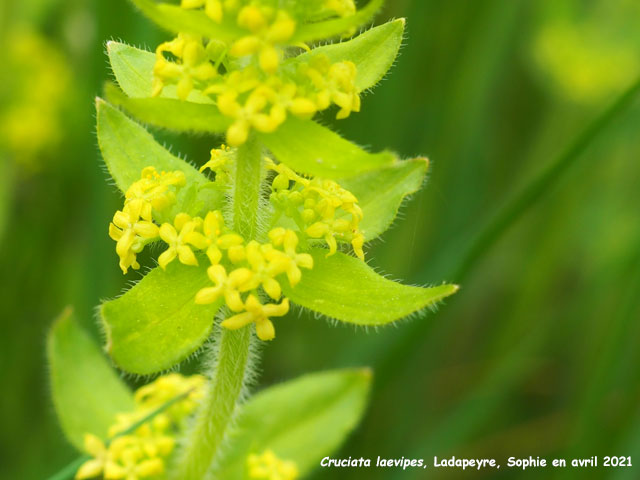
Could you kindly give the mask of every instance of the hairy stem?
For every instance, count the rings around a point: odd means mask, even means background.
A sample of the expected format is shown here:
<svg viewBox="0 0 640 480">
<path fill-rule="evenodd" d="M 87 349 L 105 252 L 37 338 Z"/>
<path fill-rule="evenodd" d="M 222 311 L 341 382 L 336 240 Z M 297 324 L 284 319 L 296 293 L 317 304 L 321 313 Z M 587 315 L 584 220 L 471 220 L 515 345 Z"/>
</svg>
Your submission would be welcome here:
<svg viewBox="0 0 640 480">
<path fill-rule="evenodd" d="M 236 162 L 235 186 L 233 204 L 234 227 L 238 233 L 248 240 L 255 238 L 257 234 L 258 216 L 260 197 L 262 169 L 261 148 L 260 144 L 252 135 L 247 142 L 238 148 Z"/>
<path fill-rule="evenodd" d="M 202 480 L 213 462 L 232 420 L 243 391 L 248 374 L 250 364 L 249 351 L 251 336 L 250 329 L 246 327 L 237 331 L 233 331 L 222 329 L 219 339 L 219 346 L 213 368 L 213 375 L 209 382 L 207 394 L 198 412 L 193 426 L 185 443 L 180 463 L 173 477 L 177 480 Z"/>
<path fill-rule="evenodd" d="M 196 415 L 193 426 L 186 439 L 180 460 L 173 478 L 177 480 L 202 480 L 212 466 L 242 398 L 245 385 L 251 374 L 252 364 L 250 356 L 251 332 L 248 326 L 236 331 L 220 329 L 217 348 L 214 352 L 211 374 L 206 396 Z M 261 146 L 253 137 L 238 149 L 233 204 L 234 229 L 248 240 L 255 238 L 257 233 L 261 183 Z"/>
</svg>

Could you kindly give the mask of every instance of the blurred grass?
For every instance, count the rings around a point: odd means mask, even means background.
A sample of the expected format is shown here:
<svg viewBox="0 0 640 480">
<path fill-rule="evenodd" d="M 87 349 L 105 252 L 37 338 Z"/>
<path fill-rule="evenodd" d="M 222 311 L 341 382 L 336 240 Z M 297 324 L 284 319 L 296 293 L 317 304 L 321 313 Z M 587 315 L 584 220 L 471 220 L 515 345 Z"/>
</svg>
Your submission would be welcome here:
<svg viewBox="0 0 640 480">
<path fill-rule="evenodd" d="M 640 169 L 637 127 L 640 113 L 637 102 L 585 150 L 584 155 L 469 271 L 460 293 L 435 315 L 375 332 L 333 327 L 305 316 L 281 319 L 276 341 L 265 348 L 262 385 L 334 366 L 371 365 L 380 377 L 365 422 L 343 449 L 344 456 L 403 456 L 488 455 L 505 462 L 507 456 L 636 455 L 640 452 L 640 343 Z M 613 48 L 639 56 L 640 46 L 633 33 L 639 19 L 632 1 L 479 0 L 475 1 L 398 0 L 390 3 L 381 18 L 408 16 L 408 38 L 393 73 L 363 103 L 363 112 L 334 125 L 349 138 L 376 149 L 391 147 L 403 155 L 427 154 L 433 162 L 428 186 L 403 211 L 404 219 L 368 252 L 373 264 L 397 278 L 420 284 L 450 280 L 470 242 L 486 227 L 504 202 L 532 179 L 630 84 L 636 72 L 626 70 L 630 78 L 587 97 L 567 94 L 568 73 L 542 61 L 537 49 L 542 33 L 560 24 L 583 35 L 602 24 L 603 31 L 632 32 L 615 36 Z M 6 34 L 14 24 L 29 25 L 66 55 L 73 77 L 73 90 L 65 101 L 64 140 L 41 161 L 47 162 L 38 173 L 15 170 L 6 195 L 7 226 L 0 251 L 1 299 L 4 333 L 0 338 L 0 363 L 5 394 L 0 397 L 0 477 L 10 479 L 41 479 L 75 457 L 58 429 L 49 397 L 44 360 L 44 336 L 50 320 L 69 302 L 99 339 L 93 320 L 93 307 L 102 298 L 117 295 L 125 285 L 105 228 L 120 198 L 102 172 L 94 136 L 93 99 L 108 74 L 102 43 L 111 37 L 151 48 L 164 37 L 125 2 L 33 1 L 4 2 L 0 34 L 3 44 L 12 40 Z M 202 163 L 214 139 L 177 139 L 175 149 Z M 636 470 L 574 472 L 577 478 L 637 478 Z M 371 471 L 366 478 L 424 478 L 424 471 Z M 524 473 L 502 470 L 501 478 L 541 477 L 540 472 Z M 15 169 L 10 151 L 1 154 L 2 172 Z M 339 478 L 362 478 L 362 470 L 339 471 Z M 319 471 L 315 478 L 337 478 L 335 472 Z M 596 36 L 593 63 L 603 55 Z M 430 473 L 429 478 L 457 478 L 456 474 Z M 595 40 L 584 38 L 587 55 Z M 177 137 L 160 134 L 173 143 Z"/>
</svg>

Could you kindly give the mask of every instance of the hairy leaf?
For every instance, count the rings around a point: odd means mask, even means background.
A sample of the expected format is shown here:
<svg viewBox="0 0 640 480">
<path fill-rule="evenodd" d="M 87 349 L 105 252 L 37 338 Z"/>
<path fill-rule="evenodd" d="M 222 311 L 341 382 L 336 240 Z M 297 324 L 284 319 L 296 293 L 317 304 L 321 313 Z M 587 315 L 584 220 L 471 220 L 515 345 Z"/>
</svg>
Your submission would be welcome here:
<svg viewBox="0 0 640 480">
<path fill-rule="evenodd" d="M 129 411 L 134 408 L 132 393 L 111 367 L 103 353 L 86 332 L 77 324 L 70 309 L 67 309 L 55 322 L 48 335 L 47 354 L 50 367 L 50 379 L 54 403 L 63 431 L 72 444 L 79 450 L 83 450 L 83 438 L 85 433 L 91 433 L 101 438 L 106 438 L 108 428 L 113 424 L 116 413 Z"/>
<path fill-rule="evenodd" d="M 208 305 L 197 305 L 194 301 L 195 294 L 202 288 L 210 284 L 206 271 L 206 266 L 194 267 L 181 264 L 176 260 L 167 266 L 166 272 L 157 267 L 147 274 L 144 278 L 121 297 L 104 303 L 100 306 L 99 313 L 107 334 L 107 350 L 117 365 L 125 371 L 138 374 L 150 374 L 170 368 L 184 359 L 200 347 L 207 338 L 211 330 L 215 314 L 221 306 L 221 302 Z"/>
<path fill-rule="evenodd" d="M 345 369 L 306 375 L 297 379 L 267 389 L 256 395 L 244 406 L 239 418 L 235 435 L 229 443 L 229 448 L 214 472 L 216 477 L 228 480 L 248 479 L 247 468 L 247 455 L 260 454 L 269 449 L 282 459 L 294 461 L 302 476 L 318 465 L 322 458 L 334 452 L 358 423 L 365 409 L 371 381 L 371 372 L 367 369 Z"/>
<path fill-rule="evenodd" d="M 296 30 L 291 42 L 312 42 L 341 35 L 370 21 L 382 6 L 385 0 L 370 0 L 368 4 L 363 8 L 357 11 L 354 15 L 301 25 Z"/>
<path fill-rule="evenodd" d="M 339 180 L 340 185 L 353 193 L 358 199 L 364 215 L 359 227 L 368 242 L 382 234 L 392 223 L 396 217 L 400 206 L 405 197 L 419 190 L 424 180 L 428 167 L 428 161 L 425 157 L 399 162 L 394 165 L 386 167 L 343 180 Z"/>
<path fill-rule="evenodd" d="M 348 177 L 386 166 L 392 165 L 398 161 L 393 153 L 386 151 L 379 153 L 370 153 L 327 128 L 309 120 L 302 120 L 291 115 L 279 128 L 276 132 L 259 134 L 260 139 L 279 161 L 286 164 L 298 172 L 315 175 L 326 178 L 339 178 Z"/>
<path fill-rule="evenodd" d="M 213 105 L 180 100 L 172 98 L 134 98 L 128 97 L 113 84 L 106 84 L 105 92 L 108 99 L 112 104 L 122 107 L 136 118 L 146 123 L 180 132 L 184 131 L 218 133 L 224 133 L 231 122 L 228 118 L 222 115 L 217 107 Z"/>
<path fill-rule="evenodd" d="M 358 259 L 339 252 L 327 258 L 327 250 L 315 248 L 311 251 L 314 261 L 314 268 L 304 272 L 300 283 L 293 288 L 283 281 L 283 292 L 292 302 L 324 315 L 346 322 L 362 325 L 382 325 L 395 321 L 438 303 L 458 290 L 458 286 L 448 284 L 427 288 L 403 285 L 380 276 L 366 264 Z"/>
<path fill-rule="evenodd" d="M 357 66 L 356 87 L 360 92 L 376 85 L 383 77 L 392 65 L 398 53 L 402 41 L 405 24 L 405 19 L 398 19 L 370 29 L 348 41 L 318 47 L 295 58 L 292 62 L 304 62 L 318 54 L 325 54 L 332 62 L 351 61 Z"/>
<path fill-rule="evenodd" d="M 164 29 L 175 33 L 182 32 L 189 33 L 215 39 L 226 41 L 231 41 L 242 36 L 244 31 L 240 29 L 232 19 L 225 19 L 219 24 L 214 21 L 210 18 L 201 10 L 190 10 L 184 9 L 177 5 L 166 3 L 158 3 L 152 0 L 132 0 L 133 4 L 137 6 L 144 15 Z"/>
<path fill-rule="evenodd" d="M 189 188 L 181 189 L 175 209 L 194 215 L 221 207 L 224 200 L 224 194 L 212 186 L 213 184 L 190 164 L 173 155 L 153 139 L 146 129 L 129 118 L 122 112 L 98 98 L 96 102 L 98 143 L 109 172 L 122 192 L 125 192 L 132 183 L 140 178 L 141 170 L 148 166 L 153 166 L 159 171 L 171 171 L 180 170 L 185 174 Z"/>
<path fill-rule="evenodd" d="M 153 166 L 159 171 L 167 171 L 180 170 L 184 172 L 188 182 L 203 183 L 209 180 L 191 165 L 175 156 L 155 141 L 153 137 L 146 129 L 129 118 L 123 113 L 99 98 L 96 98 L 98 143 L 109 172 L 120 189 L 125 192 L 131 184 L 140 179 L 140 173 L 146 166 Z"/>
</svg>

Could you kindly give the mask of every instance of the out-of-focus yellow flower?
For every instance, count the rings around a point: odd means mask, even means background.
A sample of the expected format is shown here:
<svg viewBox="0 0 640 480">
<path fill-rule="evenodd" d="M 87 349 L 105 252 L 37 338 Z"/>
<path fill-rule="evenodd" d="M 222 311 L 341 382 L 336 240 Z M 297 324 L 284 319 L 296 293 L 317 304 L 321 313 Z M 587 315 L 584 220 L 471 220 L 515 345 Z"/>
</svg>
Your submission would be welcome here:
<svg viewBox="0 0 640 480">
<path fill-rule="evenodd" d="M 0 81 L 6 93 L 0 101 L 3 105 L 0 111 L 0 148 L 19 164 L 31 170 L 37 170 L 43 167 L 45 159 L 51 158 L 50 152 L 58 146 L 64 134 L 62 124 L 66 100 L 71 93 L 70 69 L 64 56 L 53 43 L 35 32 L 27 30 L 17 30 L 5 35 L 9 40 L 3 48 L 5 55 L 0 77 Z"/>
<path fill-rule="evenodd" d="M 154 68 L 153 96 L 159 95 L 167 84 L 177 84 L 176 92 L 179 98 L 184 100 L 199 82 L 203 82 L 217 76 L 217 70 L 211 62 L 201 38 L 196 36 L 180 33 L 176 39 L 160 44 L 156 50 L 156 62 Z M 165 53 L 170 53 L 176 57 L 176 62 L 165 59 Z"/>
<path fill-rule="evenodd" d="M 294 461 L 287 460 L 283 460 L 277 457 L 272 450 L 267 450 L 260 455 L 254 454 L 250 454 L 247 458 L 247 462 L 249 473 L 249 478 L 257 480 L 294 480 L 298 478 L 299 472 Z"/>
<path fill-rule="evenodd" d="M 579 103 L 594 103 L 604 100 L 610 95 L 626 88 L 632 80 L 640 74 L 640 32 L 637 27 L 637 22 L 640 17 L 640 4 L 633 0 L 601 0 L 592 2 L 574 2 L 573 8 L 559 10 L 554 8 L 544 15 L 540 29 L 534 38 L 533 47 L 533 55 L 536 62 L 547 77 L 551 79 L 564 97 Z M 568 12 L 575 12 L 572 17 Z"/>
</svg>

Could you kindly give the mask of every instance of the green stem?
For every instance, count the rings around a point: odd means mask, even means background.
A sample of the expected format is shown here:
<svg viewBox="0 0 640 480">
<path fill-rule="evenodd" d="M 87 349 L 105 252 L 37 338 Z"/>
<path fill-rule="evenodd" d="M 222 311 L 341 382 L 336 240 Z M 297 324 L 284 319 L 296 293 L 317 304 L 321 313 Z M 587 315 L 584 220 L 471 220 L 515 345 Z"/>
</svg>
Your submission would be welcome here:
<svg viewBox="0 0 640 480">
<path fill-rule="evenodd" d="M 261 144 L 252 135 L 247 142 L 238 148 L 236 161 L 235 186 L 233 206 L 234 226 L 237 232 L 246 239 L 254 239 L 257 235 L 259 205 L 260 201 L 262 173 Z"/>
<path fill-rule="evenodd" d="M 188 434 L 173 478 L 177 480 L 200 480 L 204 478 L 214 462 L 231 424 L 240 403 L 246 383 L 251 374 L 252 366 L 250 353 L 251 333 L 249 326 L 233 331 L 220 328 L 217 347 L 214 352 L 215 356 L 211 366 L 212 371 L 206 396 L 194 419 L 194 423 Z M 233 203 L 234 229 L 247 240 L 254 239 L 257 235 L 262 175 L 261 146 L 252 136 L 237 152 L 234 196 Z"/>
<path fill-rule="evenodd" d="M 202 480 L 211 466 L 228 430 L 242 396 L 250 365 L 250 349 L 251 333 L 248 327 L 235 331 L 221 329 L 216 358 L 212 369 L 213 375 L 209 382 L 207 394 L 199 410 L 185 443 L 177 470 L 172 477 L 178 480 Z"/>
<path fill-rule="evenodd" d="M 454 281 L 460 282 L 483 256 L 511 226 L 551 188 L 561 177 L 563 173 L 579 159 L 581 155 L 592 142 L 612 121 L 622 111 L 632 103 L 640 89 L 640 78 L 626 91 L 606 110 L 598 117 L 550 164 L 532 181 L 527 185 L 514 197 L 495 215 L 490 223 L 479 233 L 463 258 L 453 276 Z"/>
</svg>

